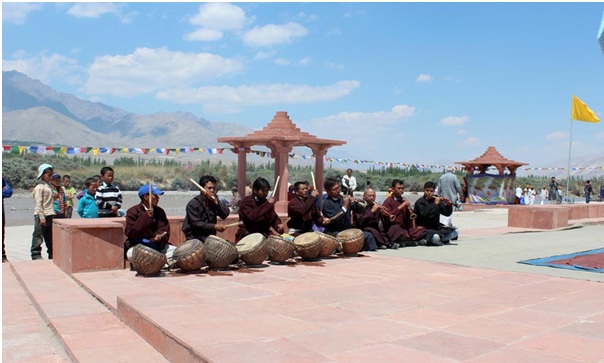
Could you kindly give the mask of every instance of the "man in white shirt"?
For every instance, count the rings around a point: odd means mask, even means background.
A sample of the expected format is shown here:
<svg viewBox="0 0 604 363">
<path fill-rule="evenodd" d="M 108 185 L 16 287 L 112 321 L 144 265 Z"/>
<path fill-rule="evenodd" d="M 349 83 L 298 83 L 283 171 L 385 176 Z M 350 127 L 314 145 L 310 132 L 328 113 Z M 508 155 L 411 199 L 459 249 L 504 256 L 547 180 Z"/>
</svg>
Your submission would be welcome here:
<svg viewBox="0 0 604 363">
<path fill-rule="evenodd" d="M 342 191 L 344 195 L 349 195 L 353 196 L 353 192 L 356 190 L 357 186 L 356 178 L 352 175 L 353 170 L 349 168 L 348 170 L 347 168 L 347 175 L 345 175 L 342 179 Z"/>
</svg>

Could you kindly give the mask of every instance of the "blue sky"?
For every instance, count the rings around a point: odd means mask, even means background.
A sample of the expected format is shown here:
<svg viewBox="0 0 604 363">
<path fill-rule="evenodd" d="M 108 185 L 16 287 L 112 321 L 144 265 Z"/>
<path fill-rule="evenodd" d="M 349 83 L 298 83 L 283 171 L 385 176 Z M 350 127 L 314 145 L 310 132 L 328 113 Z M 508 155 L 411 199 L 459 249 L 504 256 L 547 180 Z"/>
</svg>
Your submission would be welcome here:
<svg viewBox="0 0 604 363">
<path fill-rule="evenodd" d="M 211 121 L 240 123 L 257 130 L 269 122 L 277 111 L 286 111 L 301 130 L 323 137 L 348 141 L 347 145 L 330 150 L 329 156 L 404 163 L 443 164 L 476 158 L 492 145 L 508 158 L 529 163 L 535 168 L 568 159 L 571 99 L 574 93 L 604 120 L 604 54 L 596 41 L 604 10 L 602 3 L 157 3 L 2 3 L 2 70 L 18 70 L 60 91 L 146 115 L 161 111 L 188 111 Z M 573 122 L 572 155 L 577 158 L 604 154 L 604 123 Z M 178 147 L 184 145 L 160 145 L 156 147 Z"/>
</svg>

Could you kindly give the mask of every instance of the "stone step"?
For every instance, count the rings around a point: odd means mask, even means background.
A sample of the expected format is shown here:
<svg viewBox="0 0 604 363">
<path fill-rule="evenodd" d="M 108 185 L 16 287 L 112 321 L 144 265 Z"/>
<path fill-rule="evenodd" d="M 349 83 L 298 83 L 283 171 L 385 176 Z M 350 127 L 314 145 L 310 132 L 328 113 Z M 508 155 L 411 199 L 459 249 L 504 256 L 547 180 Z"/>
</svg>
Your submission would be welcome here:
<svg viewBox="0 0 604 363">
<path fill-rule="evenodd" d="M 76 362 L 96 363 L 117 362 L 165 362 L 169 361 L 125 324 L 104 305 L 82 288 L 71 278 L 60 270 L 52 261 L 21 261 L 12 263 L 12 269 L 23 288 L 45 323 L 50 327 L 70 358 Z"/>
</svg>

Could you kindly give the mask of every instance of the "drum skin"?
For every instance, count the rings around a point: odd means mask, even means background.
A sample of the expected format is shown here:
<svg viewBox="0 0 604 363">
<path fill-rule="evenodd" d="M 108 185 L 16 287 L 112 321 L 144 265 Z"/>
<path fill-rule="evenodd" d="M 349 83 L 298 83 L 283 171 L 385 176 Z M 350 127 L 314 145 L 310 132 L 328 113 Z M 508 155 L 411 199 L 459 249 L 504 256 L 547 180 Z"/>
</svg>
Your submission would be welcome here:
<svg viewBox="0 0 604 363">
<path fill-rule="evenodd" d="M 311 260 L 316 259 L 321 251 L 321 241 L 319 235 L 315 232 L 306 232 L 294 238 L 294 243 L 296 250 L 297 254 L 301 257 L 306 260 Z"/>
<path fill-rule="evenodd" d="M 253 233 L 242 238 L 235 246 L 238 252 L 240 260 L 249 265 L 260 265 L 268 258 L 268 244 L 266 239 L 261 233 Z"/>
</svg>

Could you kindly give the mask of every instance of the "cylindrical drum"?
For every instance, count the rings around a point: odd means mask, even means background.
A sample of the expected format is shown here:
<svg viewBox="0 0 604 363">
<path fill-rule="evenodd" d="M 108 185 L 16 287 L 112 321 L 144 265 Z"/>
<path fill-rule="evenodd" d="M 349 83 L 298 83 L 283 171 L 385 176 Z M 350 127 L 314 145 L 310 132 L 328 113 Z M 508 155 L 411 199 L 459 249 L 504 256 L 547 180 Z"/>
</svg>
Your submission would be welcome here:
<svg viewBox="0 0 604 363">
<path fill-rule="evenodd" d="M 337 239 L 341 242 L 343 254 L 346 255 L 355 255 L 363 249 L 364 243 L 364 235 L 362 230 L 353 228 L 342 231 L 337 234 Z"/>
<path fill-rule="evenodd" d="M 138 244 L 134 247 L 132 260 L 135 269 L 139 275 L 146 276 L 150 276 L 158 274 L 167 262 L 166 255 L 150 247 L 140 244 Z"/>
<path fill-rule="evenodd" d="M 296 250 L 297 254 L 305 260 L 309 260 L 316 259 L 321 251 L 321 241 L 319 235 L 315 232 L 306 232 L 294 238 L 294 243 Z"/>
<path fill-rule="evenodd" d="M 196 271 L 205 265 L 206 254 L 203 243 L 197 239 L 192 239 L 186 241 L 175 249 L 173 253 L 174 264 L 184 271 Z"/>
<path fill-rule="evenodd" d="M 268 250 L 268 257 L 270 261 L 279 263 L 284 262 L 288 259 L 295 257 L 295 248 L 293 243 L 280 236 L 272 235 L 267 238 Z"/>
<path fill-rule="evenodd" d="M 318 234 L 321 241 L 321 245 L 322 247 L 318 257 L 326 257 L 334 254 L 337 250 L 341 248 L 339 240 L 335 237 L 325 233 L 321 232 L 314 232 Z"/>
<path fill-rule="evenodd" d="M 236 262 L 238 258 L 238 253 L 235 245 L 224 239 L 214 235 L 209 235 L 204 242 L 204 249 L 206 253 L 206 262 L 211 269 L 219 269 L 228 267 L 231 264 Z"/>
<path fill-rule="evenodd" d="M 238 252 L 240 260 L 249 265 L 260 265 L 265 261 L 268 255 L 268 245 L 265 237 L 260 233 L 252 233 L 241 239 L 235 246 Z"/>
</svg>

